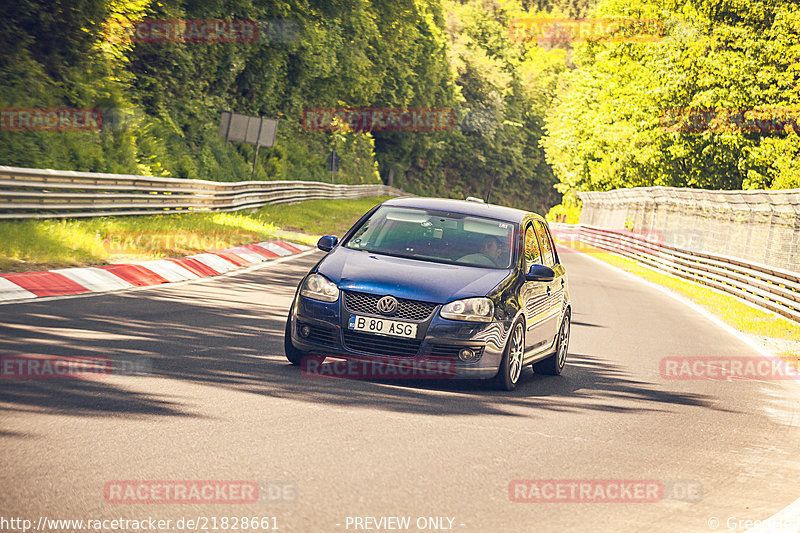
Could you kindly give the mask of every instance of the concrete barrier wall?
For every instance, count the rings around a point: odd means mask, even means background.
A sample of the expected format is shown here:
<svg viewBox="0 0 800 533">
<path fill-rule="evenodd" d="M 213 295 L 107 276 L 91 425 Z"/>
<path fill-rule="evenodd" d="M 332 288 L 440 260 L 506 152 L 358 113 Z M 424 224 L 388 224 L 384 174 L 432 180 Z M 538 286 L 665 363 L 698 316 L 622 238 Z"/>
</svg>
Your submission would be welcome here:
<svg viewBox="0 0 800 533">
<path fill-rule="evenodd" d="M 665 187 L 647 187 L 598 192 L 578 193 L 583 203 L 580 222 L 587 225 L 619 230 L 625 229 L 648 236 L 650 240 L 693 251 L 720 254 L 800 273 L 800 189 L 784 190 L 722 191 Z"/>
</svg>

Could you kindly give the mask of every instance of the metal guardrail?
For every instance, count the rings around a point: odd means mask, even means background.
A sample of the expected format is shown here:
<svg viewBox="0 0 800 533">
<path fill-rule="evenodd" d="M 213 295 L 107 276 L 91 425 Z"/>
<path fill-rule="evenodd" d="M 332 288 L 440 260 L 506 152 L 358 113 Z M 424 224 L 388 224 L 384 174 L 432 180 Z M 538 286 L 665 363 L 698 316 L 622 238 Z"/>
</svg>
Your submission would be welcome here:
<svg viewBox="0 0 800 533">
<path fill-rule="evenodd" d="M 726 255 L 791 271 L 800 271 L 800 189 L 764 190 L 713 190 L 655 186 L 612 190 L 578 192 L 582 202 L 580 223 L 601 228 L 663 230 L 664 241 L 670 245 L 717 254 Z"/>
<path fill-rule="evenodd" d="M 233 211 L 260 207 L 264 205 L 318 199 L 337 199 L 403 195 L 403 191 L 383 185 L 344 185 L 302 181 L 263 181 L 219 182 L 200 180 L 23 168 L 0 166 L 0 219 L 87 217 L 117 215 L 146 215 L 184 212 Z"/>
<path fill-rule="evenodd" d="M 736 297 L 755 306 L 777 313 L 800 323 L 800 273 L 758 264 L 728 256 L 688 250 L 656 242 L 647 236 L 626 231 L 612 230 L 582 224 L 574 225 L 550 223 L 553 233 L 557 240 L 583 244 L 637 261 L 648 267 L 703 284 Z"/>
</svg>

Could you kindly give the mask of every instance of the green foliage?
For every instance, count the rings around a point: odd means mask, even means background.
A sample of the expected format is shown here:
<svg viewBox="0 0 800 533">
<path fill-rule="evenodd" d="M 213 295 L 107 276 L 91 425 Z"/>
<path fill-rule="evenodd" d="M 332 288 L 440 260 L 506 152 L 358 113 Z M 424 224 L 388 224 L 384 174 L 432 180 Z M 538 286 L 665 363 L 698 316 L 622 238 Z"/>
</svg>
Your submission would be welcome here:
<svg viewBox="0 0 800 533">
<path fill-rule="evenodd" d="M 221 110 L 227 109 L 281 118 L 276 149 L 260 151 L 255 179 L 293 179 L 328 180 L 324 159 L 335 146 L 344 160 L 336 181 L 343 183 L 379 183 L 371 135 L 360 133 L 346 134 L 338 144 L 330 133 L 302 131 L 297 123 L 301 108 L 320 97 L 326 105 L 336 105 L 346 84 L 356 100 L 375 98 L 375 93 L 356 95 L 366 85 L 340 74 L 353 71 L 348 67 L 341 71 L 321 53 L 333 51 L 346 66 L 358 63 L 350 53 L 357 52 L 341 36 L 341 27 L 323 12 L 307 7 L 294 10 L 290 5 L 262 7 L 200 3 L 185 6 L 180 2 L 96 0 L 71 7 L 29 1 L 19 5 L 0 25 L 0 43 L 8 43 L 14 54 L 0 58 L 0 107 L 59 107 L 100 108 L 106 121 L 101 132 L 0 131 L 0 161 L 8 165 L 141 174 L 232 181 L 250 179 L 255 147 L 221 140 L 216 129 Z M 266 20 L 286 19 L 297 22 L 296 38 L 264 40 L 253 43 L 133 43 L 109 38 L 110 30 L 142 19 L 200 19 L 223 18 Z M 347 9 L 343 17 L 355 22 L 359 10 Z"/>
<path fill-rule="evenodd" d="M 521 5 L 513 2 L 459 2 L 445 0 L 450 63 L 455 76 L 456 94 L 454 104 L 457 111 L 459 127 L 452 131 L 392 139 L 394 151 L 408 154 L 397 162 L 406 171 L 394 181 L 396 185 L 422 194 L 443 195 L 463 198 L 469 196 L 490 197 L 490 201 L 545 212 L 557 202 L 558 196 L 553 187 L 556 180 L 545 160 L 539 141 L 543 133 L 543 115 L 552 98 L 559 73 L 566 68 L 563 50 L 546 51 L 534 45 L 512 40 L 508 28 L 513 18 L 527 14 Z"/>
<path fill-rule="evenodd" d="M 254 147 L 222 141 L 216 128 L 222 109 L 279 118 L 277 145 L 259 151 L 255 179 L 329 181 L 325 158 L 335 148 L 342 159 L 338 183 L 391 183 L 412 193 L 462 198 L 471 195 L 544 213 L 561 201 L 553 216 L 575 212 L 578 191 L 661 185 L 730 189 L 800 187 L 800 11 L 791 0 L 548 0 L 366 0 L 328 1 L 172 0 L 20 0 L 7 6 L 0 28 L 0 107 L 58 107 L 99 108 L 105 120 L 101 131 L 41 132 L 0 131 L 0 164 L 232 181 L 250 180 Z M 309 131 L 299 122 L 305 107 L 452 107 L 458 123 L 451 131 L 357 132 L 342 126 L 334 131 Z M 517 18 L 560 18 L 575 17 L 660 19 L 666 34 L 657 41 L 597 40 L 540 44 L 516 39 L 510 30 Z M 247 19 L 261 21 L 262 39 L 244 43 L 130 42 L 113 31 L 146 19 Z M 793 117 L 782 131 L 715 129 L 688 131 L 668 127 L 674 110 L 763 109 Z"/>
<path fill-rule="evenodd" d="M 0 22 L 0 46 L 9 52 L 0 57 L 0 107 L 74 107 L 102 109 L 106 120 L 101 132 L 32 132 L 0 131 L 0 162 L 9 165 L 234 181 L 250 179 L 254 147 L 220 140 L 217 129 L 220 112 L 227 109 L 280 119 L 276 147 L 260 150 L 255 179 L 329 180 L 324 159 L 335 148 L 342 160 L 337 183 L 374 183 L 389 180 L 413 193 L 460 197 L 491 193 L 493 201 L 544 211 L 557 202 L 554 177 L 538 143 L 543 133 L 543 116 L 553 96 L 558 73 L 565 68 L 564 50 L 548 51 L 509 39 L 508 25 L 512 17 L 528 13 L 522 3 L 487 0 L 362 0 L 252 3 L 248 0 L 199 1 L 169 0 L 86 0 L 49 2 L 20 0 Z M 440 132 L 403 132 L 308 131 L 299 123 L 304 107 L 453 107 L 460 123 L 455 130 Z M 120 30 L 144 19 L 247 19 L 260 21 L 265 38 L 249 43 L 130 42 Z M 581 9 L 581 1 L 564 3 L 565 9 Z M 269 34 L 275 22 L 289 31 Z"/>
<path fill-rule="evenodd" d="M 560 181 L 558 187 L 561 192 L 655 185 L 697 187 L 719 189 L 800 187 L 798 123 L 776 131 L 751 131 L 729 127 L 701 128 L 693 132 L 670 127 L 670 110 L 714 110 L 765 109 L 774 115 L 785 113 L 798 118 L 800 106 L 800 19 L 796 5 L 784 0 L 661 2 L 653 0 L 603 0 L 596 7 L 595 16 L 658 18 L 664 21 L 668 33 L 656 42 L 629 42 L 597 41 L 578 44 L 574 52 L 575 69 L 563 74 L 555 101 L 546 118 L 548 134 L 543 141 L 548 159 Z"/>
<path fill-rule="evenodd" d="M 545 217 L 549 221 L 570 224 L 577 224 L 580 222 L 581 206 L 568 206 L 562 203 L 552 207 Z"/>
</svg>

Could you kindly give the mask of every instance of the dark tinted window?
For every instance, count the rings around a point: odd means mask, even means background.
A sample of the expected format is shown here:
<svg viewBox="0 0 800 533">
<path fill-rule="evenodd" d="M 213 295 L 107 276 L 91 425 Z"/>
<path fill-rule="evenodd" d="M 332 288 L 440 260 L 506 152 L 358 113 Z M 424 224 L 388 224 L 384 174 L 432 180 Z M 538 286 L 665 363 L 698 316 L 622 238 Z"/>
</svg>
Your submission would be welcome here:
<svg viewBox="0 0 800 533">
<path fill-rule="evenodd" d="M 526 229 L 525 236 L 525 258 L 526 262 L 525 271 L 529 270 L 532 265 L 541 263 L 541 253 L 539 243 L 535 232 L 532 225 L 529 224 Z"/>
<path fill-rule="evenodd" d="M 551 267 L 555 265 L 555 255 L 553 250 L 553 246 L 547 227 L 539 220 L 535 221 L 536 231 L 538 237 L 541 245 L 543 260 L 543 264 Z"/>
<path fill-rule="evenodd" d="M 509 222 L 475 216 L 406 207 L 382 206 L 369 217 L 343 245 L 347 248 L 423 260 L 490 268 L 509 268 L 512 260 L 512 244 L 516 238 L 515 225 Z"/>
</svg>

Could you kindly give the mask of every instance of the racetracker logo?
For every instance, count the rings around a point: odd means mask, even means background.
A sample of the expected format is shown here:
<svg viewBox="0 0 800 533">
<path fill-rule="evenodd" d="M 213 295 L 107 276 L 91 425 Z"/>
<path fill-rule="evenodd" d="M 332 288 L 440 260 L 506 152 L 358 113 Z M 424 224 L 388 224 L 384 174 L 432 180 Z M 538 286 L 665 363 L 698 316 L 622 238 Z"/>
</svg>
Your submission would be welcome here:
<svg viewBox="0 0 800 533">
<path fill-rule="evenodd" d="M 726 381 L 737 380 L 775 380 L 800 379 L 800 369 L 791 363 L 776 358 L 752 357 L 676 357 L 662 358 L 659 365 L 662 378 L 666 380 L 722 380 Z"/>
<path fill-rule="evenodd" d="M 544 479 L 540 480 L 515 480 L 510 483 L 508 489 L 510 501 L 517 503 L 655 503 L 667 500 L 678 501 L 700 501 L 704 492 L 700 481 L 690 480 L 602 479 Z"/>
<path fill-rule="evenodd" d="M 604 230 L 600 232 L 578 226 L 571 226 L 566 225 L 551 225 L 552 234 L 557 244 L 565 246 L 560 252 L 571 252 L 592 253 L 598 251 L 603 251 L 611 247 L 616 251 L 631 253 L 651 253 L 674 248 L 685 249 L 701 249 L 705 240 L 703 233 L 697 230 L 636 230 L 632 231 L 624 230 Z"/>
<path fill-rule="evenodd" d="M 308 378 L 386 379 L 446 379 L 453 378 L 456 373 L 455 363 L 448 359 L 435 359 L 400 361 L 394 361 L 390 362 L 352 359 L 347 360 L 339 359 L 333 359 L 323 362 L 321 357 L 304 357 L 301 363 L 301 375 Z"/>
<path fill-rule="evenodd" d="M 147 357 L 131 358 L 88 356 L 65 357 L 61 356 L 1 356 L 0 361 L 0 379 L 82 379 L 114 375 L 135 375 L 149 373 L 152 368 L 152 361 Z"/>
<path fill-rule="evenodd" d="M 217 504 L 221 503 L 230 504 L 247 504 L 257 502 L 259 498 L 259 485 L 254 481 L 191 480 L 176 481 L 150 480 L 137 481 L 133 480 L 108 481 L 104 487 L 104 495 L 106 502 L 116 504 Z"/>
<path fill-rule="evenodd" d="M 615 247 L 621 251 L 632 253 L 640 253 L 656 249 L 662 245 L 664 241 L 662 232 L 658 230 L 630 231 L 620 231 L 614 233 Z M 567 246 L 570 251 L 586 252 L 592 250 L 592 245 L 598 244 L 602 246 L 610 237 L 599 240 L 597 236 L 579 227 L 569 227 L 561 228 L 551 227 L 552 234 L 557 243 Z"/>
<path fill-rule="evenodd" d="M 180 230 L 167 232 L 143 231 L 118 231 L 106 233 L 100 243 L 108 253 L 119 253 L 147 251 L 177 250 L 194 251 L 214 250 L 253 243 L 259 239 L 259 233 L 238 230 L 230 231 L 188 231 Z"/>
<path fill-rule="evenodd" d="M 136 22 L 122 22 L 116 21 L 108 24 L 106 28 L 106 34 L 109 41 L 115 43 L 125 42 L 146 43 L 252 43 L 257 41 L 259 37 L 259 23 L 254 20 L 231 20 L 209 19 L 198 20 L 182 19 L 159 20 L 155 19 L 144 19 Z"/>
<path fill-rule="evenodd" d="M 728 133 L 736 132 L 741 133 L 774 134 L 796 133 L 800 132 L 800 110 L 785 108 L 760 109 L 752 108 L 672 108 L 661 111 L 660 124 L 662 128 L 670 132 L 685 133 L 701 133 L 705 132 Z"/>
<path fill-rule="evenodd" d="M 100 131 L 103 125 L 103 116 L 101 110 L 94 108 L 75 108 L 60 107 L 56 108 L 0 108 L 0 131 Z"/>
<path fill-rule="evenodd" d="M 452 130 L 456 125 L 456 119 L 455 112 L 450 108 L 380 108 L 364 107 L 362 108 L 307 108 L 302 111 L 301 124 L 305 129 L 328 131 L 348 128 L 353 131 L 443 131 Z"/>
<path fill-rule="evenodd" d="M 527 42 L 534 42 L 540 45 L 567 42 L 601 41 L 606 42 L 646 42 L 660 40 L 665 34 L 664 21 L 657 19 L 632 18 L 576 19 L 559 19 L 539 17 L 519 17 L 512 20 L 509 26 L 509 35 L 512 41 Z"/>
</svg>

